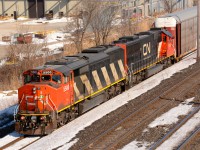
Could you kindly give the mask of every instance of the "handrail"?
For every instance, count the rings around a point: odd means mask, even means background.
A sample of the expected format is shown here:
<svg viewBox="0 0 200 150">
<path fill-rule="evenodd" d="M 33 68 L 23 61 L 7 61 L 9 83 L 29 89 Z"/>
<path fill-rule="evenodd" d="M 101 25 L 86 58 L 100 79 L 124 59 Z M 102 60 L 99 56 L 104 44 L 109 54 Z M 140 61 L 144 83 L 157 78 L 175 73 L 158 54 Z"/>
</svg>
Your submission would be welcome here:
<svg viewBox="0 0 200 150">
<path fill-rule="evenodd" d="M 24 98 L 24 93 L 22 96 L 22 100 L 21 98 L 19 105 L 18 103 L 18 107 L 17 105 L 16 108 L 14 111 L 14 119 L 16 122 L 15 117 L 17 113 L 19 108 L 19 107 L 21 103 Z"/>
<path fill-rule="evenodd" d="M 56 107 L 56 109 L 57 119 L 58 117 L 58 111 L 57 110 L 58 110 L 56 106 L 52 100 L 51 99 L 50 95 L 48 95 L 50 101 L 53 105 L 55 109 Z M 49 104 L 47 101 L 48 105 L 52 108 L 53 111 L 53 109 Z"/>
</svg>

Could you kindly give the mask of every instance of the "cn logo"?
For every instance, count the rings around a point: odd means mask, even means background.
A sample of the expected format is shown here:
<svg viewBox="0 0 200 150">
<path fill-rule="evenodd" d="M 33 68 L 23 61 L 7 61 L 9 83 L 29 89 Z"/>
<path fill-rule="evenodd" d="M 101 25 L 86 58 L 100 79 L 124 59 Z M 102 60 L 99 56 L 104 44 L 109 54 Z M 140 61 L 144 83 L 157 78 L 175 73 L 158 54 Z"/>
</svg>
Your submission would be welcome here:
<svg viewBox="0 0 200 150">
<path fill-rule="evenodd" d="M 146 55 L 151 53 L 151 51 L 150 42 L 148 43 L 143 44 L 143 56 L 147 56 Z"/>
</svg>

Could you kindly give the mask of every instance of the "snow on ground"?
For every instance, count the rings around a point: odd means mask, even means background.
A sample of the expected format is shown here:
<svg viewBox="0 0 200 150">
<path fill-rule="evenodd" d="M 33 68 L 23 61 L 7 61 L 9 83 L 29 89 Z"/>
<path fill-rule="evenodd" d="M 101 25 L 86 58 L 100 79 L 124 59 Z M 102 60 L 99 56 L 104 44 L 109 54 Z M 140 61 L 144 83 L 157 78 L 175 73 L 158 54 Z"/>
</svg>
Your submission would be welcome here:
<svg viewBox="0 0 200 150">
<path fill-rule="evenodd" d="M 180 104 L 176 107 L 173 108 L 159 117 L 157 118 L 147 126 L 150 128 L 152 128 L 163 125 L 168 125 L 172 124 L 177 123 L 179 119 L 177 118 L 180 116 L 189 114 L 189 112 L 193 110 L 193 109 L 192 105 L 188 104 L 195 98 L 192 98 L 185 100 L 185 102 Z M 130 147 L 133 147 L 134 149 L 138 149 L 140 150 L 141 148 L 146 149 L 146 147 L 150 146 L 152 144 L 150 143 L 139 141 L 133 141 L 125 146 L 122 150 L 129 150 Z M 146 129 L 142 132 L 148 132 L 148 129 Z M 171 149 L 173 148 L 169 148 L 167 149 Z M 182 137 L 183 136 L 179 137 L 182 138 Z M 163 148 L 162 146 L 161 150 Z M 168 144 L 170 145 L 169 142 Z"/>
<path fill-rule="evenodd" d="M 150 143 L 148 143 L 144 141 L 145 142 L 138 141 L 134 141 L 130 143 L 124 147 L 123 148 L 122 150 L 146 150 L 146 147 L 150 145 Z"/>
<path fill-rule="evenodd" d="M 200 111 L 197 113 L 189 120 L 178 130 L 167 140 L 158 147 L 157 150 L 167 150 L 176 148 L 183 140 L 184 139 L 186 138 L 188 134 L 195 130 L 196 127 L 200 125 L 200 121 L 199 123 L 200 117 Z"/>
<path fill-rule="evenodd" d="M 1 61 L 0 59 L 0 67 L 4 65 L 6 63 L 6 59 L 2 59 Z"/>
<path fill-rule="evenodd" d="M 146 92 L 161 83 L 162 80 L 169 78 L 175 73 L 182 70 L 195 63 L 196 61 L 194 58 L 196 57 L 196 53 L 188 57 L 169 68 L 168 68 L 161 72 L 155 75 L 141 83 L 137 85 L 125 92 L 112 99 L 81 116 L 66 125 L 55 131 L 51 134 L 32 144 L 25 149 L 29 150 L 40 149 L 44 149 L 49 150 L 60 146 L 59 150 L 64 150 L 68 149 L 71 145 L 77 141 L 77 139 L 73 141 L 70 141 L 80 132 L 78 131 L 84 130 L 84 128 L 90 125 L 97 120 L 101 118 L 112 111 L 120 107 L 125 104 L 129 101 Z M 2 142 L 1 139 L 0 142 Z"/>
<path fill-rule="evenodd" d="M 178 105 L 179 106 L 173 108 L 159 117 L 155 119 L 152 123 L 148 125 L 149 128 L 153 128 L 158 126 L 161 125 L 166 125 L 170 124 L 177 123 L 179 119 L 177 118 L 182 115 L 186 115 L 191 111 L 192 111 L 193 106 L 187 103 L 192 102 L 194 98 L 190 98 L 185 101 L 185 103 L 182 103 Z"/>
<path fill-rule="evenodd" d="M 1 141 L 2 141 L 4 142 L 0 142 L 0 147 L 1 147 L 15 140 L 21 136 L 21 135 L 15 132 L 13 132 L 8 135 L 2 138 L 1 137 Z"/>
<path fill-rule="evenodd" d="M 16 20 L 13 18 L 2 20 L 0 20 L 0 23 L 9 23 L 16 22 L 18 19 L 18 21 L 21 20 L 19 21 L 23 20 L 27 20 L 28 19 L 24 17 L 20 17 Z"/>
<path fill-rule="evenodd" d="M 12 92 L 14 91 L 2 91 L 4 92 L 0 92 L 0 113 L 1 115 L 1 111 L 7 108 L 17 104 L 18 99 L 17 95 L 17 91 Z M 10 94 L 11 93 L 13 94 Z"/>
<path fill-rule="evenodd" d="M 28 137 L 20 141 L 20 143 L 16 143 L 9 147 L 3 150 L 17 150 L 22 148 L 28 144 L 40 138 L 41 137 Z"/>
<path fill-rule="evenodd" d="M 50 43 L 62 41 L 66 40 L 66 37 L 70 36 L 72 34 L 60 32 L 53 32 L 46 35 L 48 36 L 44 39 L 34 38 L 33 37 L 32 43 L 35 44 L 39 44 L 48 43 L 49 44 Z"/>
<path fill-rule="evenodd" d="M 21 24 L 28 25 L 37 25 L 49 23 L 68 23 L 73 22 L 74 18 L 72 17 L 64 17 L 60 18 L 54 18 L 50 20 L 48 20 L 45 18 L 41 18 L 29 21 L 24 22 Z M 19 19 L 18 17 L 16 21 L 14 18 L 9 18 L 4 20 L 0 20 L 0 23 L 10 23 L 14 22 L 27 20 L 28 18 L 23 17 L 19 17 Z"/>
<path fill-rule="evenodd" d="M 51 20 L 47 20 L 46 18 L 42 18 L 35 20 L 28 21 L 23 23 L 25 25 L 37 25 L 49 23 L 66 23 L 73 22 L 73 17 L 61 17 L 63 18 L 58 19 L 60 18 L 54 18 Z"/>
</svg>

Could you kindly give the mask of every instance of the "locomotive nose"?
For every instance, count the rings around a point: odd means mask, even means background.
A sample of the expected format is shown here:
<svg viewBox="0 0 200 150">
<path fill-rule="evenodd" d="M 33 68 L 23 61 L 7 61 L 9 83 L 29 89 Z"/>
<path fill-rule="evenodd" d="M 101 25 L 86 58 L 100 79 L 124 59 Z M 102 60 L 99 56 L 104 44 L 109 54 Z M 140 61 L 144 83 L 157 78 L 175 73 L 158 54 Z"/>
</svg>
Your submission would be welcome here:
<svg viewBox="0 0 200 150">
<path fill-rule="evenodd" d="M 40 86 L 32 85 L 26 85 L 19 89 L 19 100 L 21 101 L 20 104 L 20 110 L 23 111 L 29 112 L 30 110 L 30 113 L 34 112 L 38 113 L 42 113 L 46 110 L 48 101 L 48 97 L 47 88 L 45 86 L 39 85 Z"/>
</svg>

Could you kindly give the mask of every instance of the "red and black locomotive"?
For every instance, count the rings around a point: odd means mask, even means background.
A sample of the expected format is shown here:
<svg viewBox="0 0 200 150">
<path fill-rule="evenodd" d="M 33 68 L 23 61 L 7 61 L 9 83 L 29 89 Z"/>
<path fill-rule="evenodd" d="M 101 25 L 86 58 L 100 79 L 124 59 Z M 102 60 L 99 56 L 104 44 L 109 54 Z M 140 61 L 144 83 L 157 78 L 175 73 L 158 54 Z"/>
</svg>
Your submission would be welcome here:
<svg viewBox="0 0 200 150">
<path fill-rule="evenodd" d="M 196 47 L 191 47 L 183 53 L 177 50 L 177 43 L 179 42 L 179 35 L 173 35 L 178 32 L 170 32 L 171 28 L 162 26 L 158 23 L 162 28 L 155 28 L 148 31 L 139 33 L 135 35 L 122 37 L 115 41 L 110 45 L 99 46 L 83 50 L 81 53 L 73 56 L 66 56 L 59 60 L 47 62 L 45 65 L 24 72 L 24 85 L 18 89 L 19 104 L 15 116 L 16 123 L 15 124 L 16 131 L 23 134 L 34 135 L 38 134 L 42 135 L 50 133 L 58 127 L 66 123 L 92 108 L 102 103 L 124 91 L 129 87 L 142 80 L 160 71 L 177 60 L 186 53 L 191 51 Z M 176 24 L 174 28 L 176 30 Z"/>
</svg>

